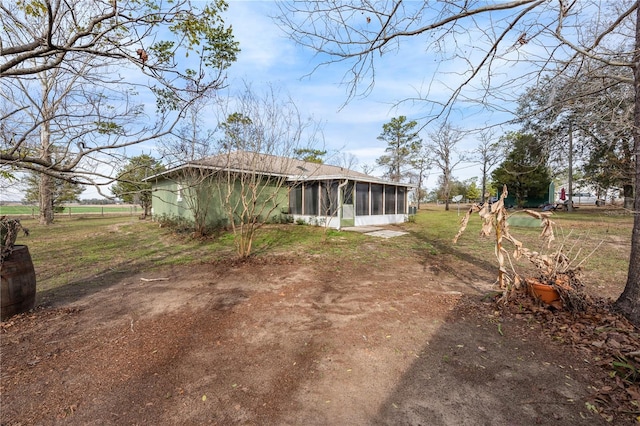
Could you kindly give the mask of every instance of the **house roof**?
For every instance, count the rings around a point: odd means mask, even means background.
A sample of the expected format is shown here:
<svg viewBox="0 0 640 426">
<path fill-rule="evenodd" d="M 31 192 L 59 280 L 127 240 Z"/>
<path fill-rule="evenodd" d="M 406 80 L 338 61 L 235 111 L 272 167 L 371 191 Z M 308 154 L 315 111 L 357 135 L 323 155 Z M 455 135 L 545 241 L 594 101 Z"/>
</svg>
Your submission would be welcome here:
<svg viewBox="0 0 640 426">
<path fill-rule="evenodd" d="M 289 181 L 299 182 L 304 181 L 350 179 L 365 182 L 390 184 L 411 187 L 415 185 L 406 183 L 392 182 L 345 168 L 326 164 L 320 164 L 297 159 L 273 155 L 243 151 L 234 151 L 226 153 L 207 157 L 202 159 L 188 162 L 159 174 L 145 179 L 150 180 L 165 175 L 169 175 L 183 169 L 192 167 L 239 172 L 261 173 L 266 175 L 286 177 Z"/>
</svg>

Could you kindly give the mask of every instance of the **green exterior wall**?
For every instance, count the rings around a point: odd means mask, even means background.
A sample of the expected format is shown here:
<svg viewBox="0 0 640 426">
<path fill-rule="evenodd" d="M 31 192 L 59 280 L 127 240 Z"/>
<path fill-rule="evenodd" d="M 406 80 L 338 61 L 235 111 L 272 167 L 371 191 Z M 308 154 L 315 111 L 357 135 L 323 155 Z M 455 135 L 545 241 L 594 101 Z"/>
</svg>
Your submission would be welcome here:
<svg viewBox="0 0 640 426">
<path fill-rule="evenodd" d="M 212 178 L 205 182 L 193 187 L 183 184 L 180 192 L 182 196 L 179 200 L 179 184 L 177 180 L 163 179 L 153 182 L 153 199 L 152 204 L 154 217 L 183 218 L 190 221 L 194 220 L 193 209 L 195 204 L 191 201 L 195 196 L 207 205 L 201 207 L 206 213 L 206 223 L 211 226 L 229 225 L 229 217 L 221 199 L 220 184 L 224 194 L 227 186 Z M 261 216 L 261 220 L 280 220 L 282 215 L 286 214 L 288 207 L 288 185 L 282 185 L 278 182 L 271 182 L 263 181 L 259 186 L 260 190 L 257 196 L 256 205 L 253 211 L 255 215 Z M 241 188 L 240 181 L 235 181 L 233 194 L 230 199 L 232 205 L 240 202 Z M 237 216 L 243 211 L 241 207 L 235 210 Z M 253 196 L 246 196 L 247 200 Z"/>
</svg>

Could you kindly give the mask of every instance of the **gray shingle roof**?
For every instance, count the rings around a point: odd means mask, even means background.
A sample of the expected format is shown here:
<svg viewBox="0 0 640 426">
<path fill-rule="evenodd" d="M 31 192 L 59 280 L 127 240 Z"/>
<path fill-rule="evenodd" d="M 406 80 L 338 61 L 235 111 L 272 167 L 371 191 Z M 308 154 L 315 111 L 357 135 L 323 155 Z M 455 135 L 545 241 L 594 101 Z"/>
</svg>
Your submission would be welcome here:
<svg viewBox="0 0 640 426">
<path fill-rule="evenodd" d="M 267 175 L 283 176 L 292 181 L 339 179 L 349 179 L 367 182 L 386 183 L 390 182 L 373 176 L 341 167 L 325 164 L 320 164 L 287 157 L 244 151 L 233 151 L 188 162 L 164 173 L 167 174 L 187 167 L 198 167 L 245 172 L 259 173 Z M 393 183 L 402 186 L 413 186 L 409 184 Z"/>
</svg>

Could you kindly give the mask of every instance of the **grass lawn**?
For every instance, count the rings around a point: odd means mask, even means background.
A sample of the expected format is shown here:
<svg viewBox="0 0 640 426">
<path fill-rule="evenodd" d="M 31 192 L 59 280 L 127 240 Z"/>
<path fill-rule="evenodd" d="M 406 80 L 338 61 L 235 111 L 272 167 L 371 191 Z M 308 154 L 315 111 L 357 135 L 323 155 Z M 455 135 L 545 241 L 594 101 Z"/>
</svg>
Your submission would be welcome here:
<svg viewBox="0 0 640 426">
<path fill-rule="evenodd" d="M 87 284 L 97 275 L 121 271 L 153 268 L 170 264 L 187 264 L 193 262 L 207 262 L 234 256 L 233 235 L 223 234 L 203 240 L 195 240 L 186 235 L 177 234 L 150 221 L 140 221 L 136 216 L 104 217 L 69 216 L 62 213 L 51 226 L 40 226 L 35 219 L 23 219 L 21 223 L 32 231 L 29 237 L 20 236 L 17 243 L 29 246 L 38 277 L 38 292 L 71 283 Z M 361 254 L 362 244 L 369 237 L 353 232 L 341 232 L 303 225 L 271 225 L 261 228 L 256 237 L 254 254 L 259 257 L 275 252 L 298 253 L 310 259 L 320 256 L 324 258 L 375 264 L 376 261 L 405 256 L 408 250 L 426 256 L 438 257 L 443 261 L 463 261 L 485 266 L 488 278 L 497 275 L 493 240 L 479 237 L 480 220 L 477 214 L 472 215 L 466 230 L 455 246 L 452 242 L 465 211 L 454 209 L 446 212 L 442 206 L 429 205 L 422 208 L 415 220 L 398 226 L 409 232 L 409 236 L 385 240 L 374 253 Z M 587 285 L 613 297 L 607 290 L 612 282 L 622 285 L 626 280 L 633 217 L 622 214 L 622 210 L 609 210 L 593 208 L 571 213 L 554 213 L 556 238 L 552 250 L 562 245 L 575 265 L 581 264 Z M 539 240 L 539 228 L 512 226 L 510 232 L 530 249 L 544 253 L 551 251 Z M 528 271 L 529 265 L 522 261 L 515 265 L 520 270 Z"/>
<path fill-rule="evenodd" d="M 621 209 L 607 208 L 588 208 L 584 207 L 572 213 L 560 212 L 553 214 L 555 240 L 549 249 L 539 237 L 542 228 L 526 226 L 510 226 L 510 233 L 528 248 L 543 253 L 549 253 L 561 246 L 572 261 L 572 265 L 581 266 L 587 287 L 604 291 L 605 296 L 618 296 L 607 291 L 611 283 L 622 284 L 626 283 L 629 261 L 633 217 Z M 478 263 L 489 262 L 495 266 L 494 240 L 479 237 L 481 222 L 477 213 L 472 214 L 465 232 L 454 246 L 451 241 L 459 228 L 459 222 L 465 214 L 464 209 L 459 212 L 453 208 L 446 212 L 442 206 L 429 205 L 421 210 L 414 223 L 409 223 L 404 226 L 415 233 L 433 251 Z M 529 269 L 529 265 L 524 261 L 518 263 L 525 271 Z M 528 216 L 522 212 L 512 212 L 513 217 Z M 504 247 L 511 252 L 513 247 L 507 242 Z"/>
</svg>

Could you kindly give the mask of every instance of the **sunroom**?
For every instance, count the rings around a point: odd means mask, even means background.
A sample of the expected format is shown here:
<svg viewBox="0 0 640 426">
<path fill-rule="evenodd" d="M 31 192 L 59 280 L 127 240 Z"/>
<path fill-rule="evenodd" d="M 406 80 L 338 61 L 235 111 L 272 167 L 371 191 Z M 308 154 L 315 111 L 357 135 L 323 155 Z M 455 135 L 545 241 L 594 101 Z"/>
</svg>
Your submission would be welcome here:
<svg viewBox="0 0 640 426">
<path fill-rule="evenodd" d="M 343 227 L 381 225 L 405 222 L 407 218 L 409 198 L 408 194 L 411 188 L 409 184 L 386 182 L 376 178 L 365 179 L 361 178 L 356 179 L 348 178 L 328 177 L 323 179 L 299 181 L 290 186 L 289 197 L 289 214 L 293 216 L 295 222 L 302 220 L 308 223 L 328 226 L 339 229 Z"/>
</svg>

